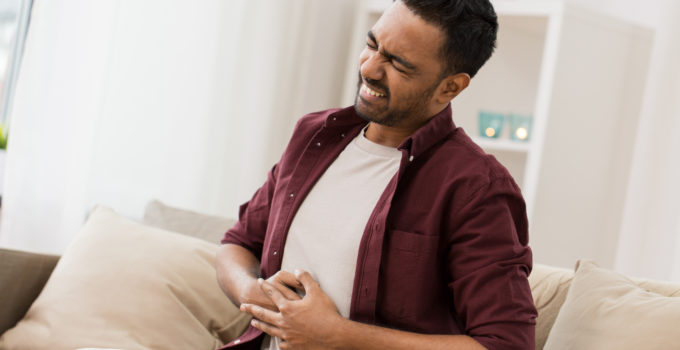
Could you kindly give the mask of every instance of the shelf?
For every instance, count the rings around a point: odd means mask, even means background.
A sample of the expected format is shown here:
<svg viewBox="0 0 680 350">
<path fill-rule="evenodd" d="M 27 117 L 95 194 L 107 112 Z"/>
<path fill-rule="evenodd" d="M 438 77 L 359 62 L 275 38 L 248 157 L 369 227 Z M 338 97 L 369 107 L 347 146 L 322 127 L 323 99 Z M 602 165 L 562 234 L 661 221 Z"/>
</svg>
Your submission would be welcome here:
<svg viewBox="0 0 680 350">
<path fill-rule="evenodd" d="M 526 142 L 515 141 L 504 139 L 490 139 L 478 137 L 472 137 L 473 141 L 482 148 L 487 151 L 503 151 L 529 153 L 531 142 Z"/>
</svg>

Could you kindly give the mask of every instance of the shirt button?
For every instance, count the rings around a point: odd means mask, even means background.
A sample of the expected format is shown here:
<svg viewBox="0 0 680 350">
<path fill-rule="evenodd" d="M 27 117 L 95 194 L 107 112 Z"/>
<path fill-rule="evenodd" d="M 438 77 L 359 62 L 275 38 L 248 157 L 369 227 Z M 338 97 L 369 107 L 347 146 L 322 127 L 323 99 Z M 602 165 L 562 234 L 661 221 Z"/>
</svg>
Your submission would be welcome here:
<svg viewBox="0 0 680 350">
<path fill-rule="evenodd" d="M 335 120 L 338 118 L 334 117 L 332 119 L 333 121 L 337 121 Z"/>
<path fill-rule="evenodd" d="M 290 193 L 289 198 L 292 199 L 294 198 L 294 193 Z"/>
<path fill-rule="evenodd" d="M 277 251 L 275 250 L 273 253 L 273 255 L 277 255 Z"/>
<path fill-rule="evenodd" d="M 236 339 L 234 342 L 234 344 L 238 344 L 242 341 L 240 339 Z"/>
<path fill-rule="evenodd" d="M 322 146 L 321 145 L 320 141 L 319 143 L 318 141 L 316 145 L 318 146 L 316 147 L 318 147 Z"/>
<path fill-rule="evenodd" d="M 341 138 L 344 138 L 345 136 L 344 132 L 342 135 L 341 133 Z"/>
<path fill-rule="evenodd" d="M 412 154 L 409 158 L 409 162 L 412 162 L 414 158 L 414 157 Z"/>
</svg>

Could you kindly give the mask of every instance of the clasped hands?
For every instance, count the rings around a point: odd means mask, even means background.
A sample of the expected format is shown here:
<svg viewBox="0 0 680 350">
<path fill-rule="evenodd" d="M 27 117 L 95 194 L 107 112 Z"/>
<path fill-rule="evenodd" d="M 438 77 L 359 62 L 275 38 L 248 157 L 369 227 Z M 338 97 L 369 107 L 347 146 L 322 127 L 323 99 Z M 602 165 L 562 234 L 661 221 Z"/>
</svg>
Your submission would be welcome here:
<svg viewBox="0 0 680 350">
<path fill-rule="evenodd" d="M 240 310 L 254 316 L 251 325 L 268 334 L 280 338 L 280 349 L 327 349 L 332 347 L 334 335 L 339 329 L 344 319 L 338 312 L 335 304 L 308 272 L 296 269 L 295 274 L 284 271 L 280 271 L 266 280 L 258 279 L 255 294 L 260 296 L 251 299 L 250 303 L 241 303 Z M 304 291 L 303 298 L 290 288 Z"/>
</svg>

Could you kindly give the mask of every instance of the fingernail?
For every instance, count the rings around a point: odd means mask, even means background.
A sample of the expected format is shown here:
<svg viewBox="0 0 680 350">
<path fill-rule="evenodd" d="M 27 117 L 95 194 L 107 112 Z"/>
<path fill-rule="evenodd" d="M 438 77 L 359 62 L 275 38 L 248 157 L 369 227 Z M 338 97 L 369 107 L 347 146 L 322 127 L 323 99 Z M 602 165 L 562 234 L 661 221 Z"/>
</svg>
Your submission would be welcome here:
<svg viewBox="0 0 680 350">
<path fill-rule="evenodd" d="M 295 275 L 297 275 L 301 274 L 301 270 L 299 269 L 295 269 L 294 272 Z"/>
<path fill-rule="evenodd" d="M 264 282 L 265 281 L 261 278 L 258 278 L 257 282 L 260 284 Z"/>
</svg>

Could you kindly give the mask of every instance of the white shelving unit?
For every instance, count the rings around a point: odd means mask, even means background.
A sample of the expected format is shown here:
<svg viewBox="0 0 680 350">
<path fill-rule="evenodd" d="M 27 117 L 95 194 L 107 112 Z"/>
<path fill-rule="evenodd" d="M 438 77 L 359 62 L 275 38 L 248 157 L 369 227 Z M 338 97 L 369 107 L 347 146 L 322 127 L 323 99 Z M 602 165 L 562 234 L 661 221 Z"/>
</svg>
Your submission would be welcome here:
<svg viewBox="0 0 680 350">
<path fill-rule="evenodd" d="M 499 18 L 499 30 L 496 50 L 493 56 L 472 80 L 470 87 L 452 102 L 454 122 L 460 126 L 482 147 L 506 166 L 522 189 L 532 225 L 537 206 L 550 209 L 543 219 L 549 221 L 560 208 L 559 201 L 551 197 L 540 203 L 539 194 L 543 188 L 549 189 L 565 181 L 564 174 L 546 177 L 546 168 L 560 166 L 556 162 L 561 160 L 570 164 L 563 171 L 580 171 L 573 165 L 579 162 L 578 153 L 570 154 L 570 148 L 580 149 L 572 145 L 581 142 L 594 147 L 604 139 L 595 137 L 581 139 L 578 131 L 565 137 L 563 130 L 552 128 L 553 120 L 558 118 L 567 123 L 571 116 L 563 112 L 568 110 L 579 114 L 578 120 L 590 118 L 605 119 L 614 123 L 618 110 L 604 111 L 619 104 L 639 111 L 644 80 L 649 61 L 651 33 L 638 27 L 575 7 L 561 0 L 492 0 Z M 354 36 L 356 40 L 346 75 L 344 103 L 353 103 L 357 87 L 358 57 L 365 43 L 365 35 L 386 8 L 392 4 L 392 0 L 366 0 L 357 15 Z M 507 121 L 499 139 L 479 138 L 477 117 L 480 109 L 500 113 L 533 116 L 533 125 L 529 142 L 510 141 Z M 611 67 L 611 60 L 625 62 L 616 66 L 617 73 L 627 77 L 623 89 L 612 89 L 608 74 L 601 73 Z M 622 135 L 634 137 L 631 123 L 627 123 Z M 587 76 L 570 76 L 571 70 L 582 72 Z M 613 174 L 603 171 L 595 176 L 605 178 Z M 599 188 L 593 188 L 592 194 L 600 199 Z M 580 111 L 572 111 L 578 104 L 584 104 Z M 584 67 L 585 61 L 590 60 L 591 67 Z M 615 152 L 615 148 L 607 147 L 609 152 Z M 628 160 L 621 160 L 617 167 Z M 599 46 L 601 51 L 592 49 Z M 587 129 L 587 124 L 579 127 Z M 611 143 L 613 139 L 605 138 Z M 568 184 L 575 187 L 579 184 Z"/>
</svg>

